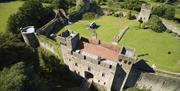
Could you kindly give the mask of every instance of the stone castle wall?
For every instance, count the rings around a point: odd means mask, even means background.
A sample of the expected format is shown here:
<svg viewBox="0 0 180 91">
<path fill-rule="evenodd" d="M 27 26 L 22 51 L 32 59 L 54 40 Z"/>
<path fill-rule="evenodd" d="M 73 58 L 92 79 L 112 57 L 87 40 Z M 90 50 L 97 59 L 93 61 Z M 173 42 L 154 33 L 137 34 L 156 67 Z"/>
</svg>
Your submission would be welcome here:
<svg viewBox="0 0 180 91">
<path fill-rule="evenodd" d="M 57 42 L 50 39 L 46 38 L 46 36 L 41 35 L 37 35 L 37 37 L 39 41 L 40 47 L 42 47 L 42 48 L 47 50 L 51 52 L 59 58 L 61 58 L 61 51 L 59 50 L 61 50 L 60 47 L 60 46 Z"/>
<path fill-rule="evenodd" d="M 151 91 L 180 91 L 180 79 L 176 78 L 167 77 L 158 75 L 158 74 L 142 73 L 136 84 L 136 87 L 140 88 L 149 89 Z"/>
<path fill-rule="evenodd" d="M 98 61 L 89 57 L 84 57 L 84 56 L 80 54 L 75 52 L 71 53 L 70 50 L 66 49 L 68 48 L 62 45 L 61 48 L 66 50 L 62 50 L 62 53 L 65 64 L 67 64 L 68 65 L 70 70 L 83 77 L 83 78 L 87 78 L 85 77 L 85 73 L 86 71 L 92 74 L 93 74 L 93 82 L 97 83 L 105 87 L 107 87 L 108 90 L 111 91 L 111 86 L 113 82 L 115 71 L 115 64 L 112 64 L 111 66 L 106 63 L 100 62 L 102 63 L 98 63 Z"/>
<path fill-rule="evenodd" d="M 39 45 L 38 39 L 37 38 L 34 33 L 21 33 L 26 44 L 32 47 L 38 47 Z"/>
</svg>

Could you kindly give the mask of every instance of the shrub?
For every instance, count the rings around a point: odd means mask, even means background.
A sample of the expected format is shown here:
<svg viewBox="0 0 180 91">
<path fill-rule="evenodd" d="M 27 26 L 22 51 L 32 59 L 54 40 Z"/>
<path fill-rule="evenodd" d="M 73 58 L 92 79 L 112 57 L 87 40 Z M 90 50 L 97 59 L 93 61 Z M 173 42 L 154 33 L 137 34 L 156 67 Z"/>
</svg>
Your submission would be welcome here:
<svg viewBox="0 0 180 91">
<path fill-rule="evenodd" d="M 166 30 L 166 28 L 159 17 L 155 15 L 152 15 L 149 20 L 146 24 L 147 27 L 152 29 L 153 31 L 158 32 L 162 32 Z"/>
<path fill-rule="evenodd" d="M 83 14 L 82 19 L 86 20 L 90 20 L 93 19 L 98 18 L 99 15 L 93 12 L 87 12 Z"/>
<path fill-rule="evenodd" d="M 127 17 L 129 20 L 135 19 L 134 18 L 134 16 L 133 16 L 131 11 L 129 11 Z"/>
<path fill-rule="evenodd" d="M 172 33 L 172 31 L 168 29 L 166 29 L 167 34 L 168 33 Z"/>
<path fill-rule="evenodd" d="M 116 17 L 122 17 L 123 15 L 123 13 L 121 12 L 115 12 L 113 15 Z"/>
<path fill-rule="evenodd" d="M 121 3 L 122 7 L 123 8 L 124 8 L 132 10 L 140 11 L 142 3 L 141 1 L 137 0 L 126 0 L 122 5 Z M 143 3 L 145 3 L 144 1 Z"/>
<path fill-rule="evenodd" d="M 166 8 L 165 13 L 163 17 L 167 19 L 173 19 L 175 15 L 175 8 L 174 7 L 170 7 L 170 6 Z"/>
<path fill-rule="evenodd" d="M 165 12 L 165 10 L 166 8 L 164 4 L 162 5 L 158 5 L 160 6 L 153 7 L 152 14 L 159 16 L 163 16 Z"/>
<path fill-rule="evenodd" d="M 172 32 L 172 34 L 174 37 L 178 36 L 178 34 L 174 32 Z"/>
<path fill-rule="evenodd" d="M 76 7 L 72 7 L 68 9 L 68 14 L 71 15 L 75 14 L 77 12 Z"/>
</svg>

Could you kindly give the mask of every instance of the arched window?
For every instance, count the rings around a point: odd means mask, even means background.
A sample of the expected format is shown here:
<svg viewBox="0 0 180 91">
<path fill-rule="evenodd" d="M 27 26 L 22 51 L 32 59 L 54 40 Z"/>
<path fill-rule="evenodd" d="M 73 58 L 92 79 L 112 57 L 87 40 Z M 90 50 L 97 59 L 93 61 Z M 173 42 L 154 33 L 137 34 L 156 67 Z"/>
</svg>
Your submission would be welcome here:
<svg viewBox="0 0 180 91">
<path fill-rule="evenodd" d="M 102 73 L 102 77 L 105 77 L 105 73 Z"/>
<path fill-rule="evenodd" d="M 91 71 L 91 69 L 92 68 L 88 67 L 88 71 Z"/>
<path fill-rule="evenodd" d="M 112 67 L 112 65 L 109 65 L 110 70 Z"/>
<path fill-rule="evenodd" d="M 127 60 L 124 60 L 125 65 L 127 62 Z"/>
</svg>

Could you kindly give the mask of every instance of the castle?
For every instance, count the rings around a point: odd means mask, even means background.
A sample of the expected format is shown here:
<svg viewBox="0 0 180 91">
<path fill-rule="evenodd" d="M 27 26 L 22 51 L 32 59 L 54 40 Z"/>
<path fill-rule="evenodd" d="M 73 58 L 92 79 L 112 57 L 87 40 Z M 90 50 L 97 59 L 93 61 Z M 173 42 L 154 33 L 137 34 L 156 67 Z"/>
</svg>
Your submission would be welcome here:
<svg viewBox="0 0 180 91">
<path fill-rule="evenodd" d="M 134 55 L 135 51 L 134 49 L 130 49 L 123 46 L 119 48 L 119 47 L 116 46 L 111 44 L 101 43 L 101 41 L 92 39 L 88 39 L 83 37 L 80 38 L 79 33 L 72 32 L 67 30 L 60 35 L 60 43 L 62 54 L 64 61 L 65 64 L 69 67 L 70 71 L 71 71 L 80 76 L 86 79 L 91 79 L 93 82 L 105 87 L 108 91 L 122 91 L 123 88 L 126 82 L 129 75 L 129 73 L 134 62 L 136 61 Z"/>
<path fill-rule="evenodd" d="M 75 75 L 84 79 L 91 83 L 96 83 L 104 87 L 110 91 L 121 91 L 125 87 L 136 87 L 142 89 L 142 88 L 147 89 L 153 91 L 179 91 L 180 87 L 179 86 L 180 82 L 178 74 L 178 78 L 172 78 L 171 76 L 176 77 L 176 75 L 167 73 L 159 71 L 156 75 L 156 70 L 152 69 L 144 60 L 136 60 L 135 54 L 135 50 L 123 46 L 119 47 L 116 45 L 111 44 L 107 44 L 99 40 L 95 39 L 90 39 L 84 37 L 80 37 L 79 34 L 68 30 L 61 33 L 61 35 L 56 37 L 59 40 L 51 41 L 47 40 L 46 36 L 50 35 L 55 29 L 60 27 L 64 27 L 63 23 L 68 21 L 66 18 L 61 18 L 65 14 L 56 14 L 58 16 L 50 22 L 50 24 L 35 31 L 34 27 L 30 26 L 29 27 L 21 28 L 21 33 L 27 45 L 35 48 L 39 46 L 51 52 L 55 55 L 60 57 L 68 67 L 71 72 Z M 142 19 L 142 22 L 146 22 L 149 18 L 151 10 L 151 6 L 143 4 L 141 11 L 137 19 Z M 120 33 L 116 39 L 122 38 L 119 36 L 124 35 Z M 93 32 L 96 39 L 97 36 L 96 32 Z M 77 90 L 80 91 L 87 91 L 85 90 Z M 57 12 L 61 13 L 62 11 Z M 60 46 L 59 44 L 60 41 Z"/>
</svg>

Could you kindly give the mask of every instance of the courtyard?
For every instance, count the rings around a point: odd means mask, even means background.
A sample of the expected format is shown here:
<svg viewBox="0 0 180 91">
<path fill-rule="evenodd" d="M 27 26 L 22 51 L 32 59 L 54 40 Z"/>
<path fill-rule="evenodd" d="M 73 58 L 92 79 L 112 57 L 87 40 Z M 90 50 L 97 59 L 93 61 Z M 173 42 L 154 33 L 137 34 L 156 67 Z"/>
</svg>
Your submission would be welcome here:
<svg viewBox="0 0 180 91">
<path fill-rule="evenodd" d="M 179 68 L 180 62 L 180 55 L 179 57 L 180 51 L 179 52 L 180 48 L 180 40 L 176 39 L 173 35 L 166 32 L 161 33 L 157 33 L 152 31 L 149 29 L 139 29 L 139 24 L 137 21 L 133 20 L 129 20 L 124 17 L 122 18 L 118 18 L 111 16 L 103 16 L 99 18 L 94 20 L 81 20 L 71 25 L 69 25 L 60 30 L 59 34 L 67 29 L 77 32 L 79 32 L 81 36 L 92 37 L 93 33 L 92 34 L 92 30 L 88 29 L 88 24 L 93 21 L 97 21 L 96 22 L 99 27 L 96 30 L 97 34 L 97 38 L 101 40 L 106 42 L 111 43 L 115 35 L 117 35 L 127 26 L 131 27 L 130 28 L 125 34 L 121 41 L 119 43 L 120 47 L 121 45 L 136 49 L 136 54 L 137 52 L 138 59 L 145 59 L 148 64 L 152 65 L 154 64 L 158 69 L 162 69 L 175 72 L 180 72 L 180 66 Z"/>
</svg>

